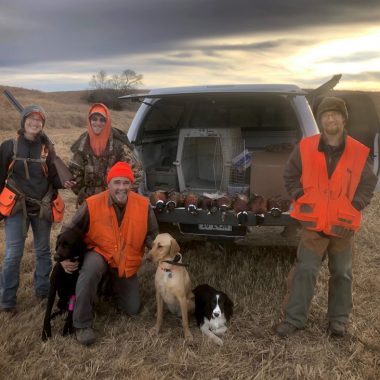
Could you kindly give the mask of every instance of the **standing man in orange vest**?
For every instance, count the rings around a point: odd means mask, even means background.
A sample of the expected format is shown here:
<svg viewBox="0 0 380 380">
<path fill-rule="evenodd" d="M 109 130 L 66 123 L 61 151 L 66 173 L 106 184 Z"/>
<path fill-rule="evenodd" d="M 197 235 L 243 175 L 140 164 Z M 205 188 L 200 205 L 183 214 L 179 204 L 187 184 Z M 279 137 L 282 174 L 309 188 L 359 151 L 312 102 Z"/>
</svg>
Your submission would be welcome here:
<svg viewBox="0 0 380 380">
<path fill-rule="evenodd" d="M 108 189 L 86 199 L 74 216 L 70 224 L 65 228 L 71 228 L 82 232 L 89 251 L 85 253 L 76 288 L 76 302 L 73 317 L 73 323 L 76 330 L 76 338 L 81 345 L 90 345 L 95 342 L 96 336 L 92 328 L 93 314 L 93 304 L 96 296 L 99 283 L 103 275 L 107 270 L 111 273 L 113 289 L 116 295 L 119 310 L 133 316 L 138 313 L 140 306 L 140 299 L 137 272 L 141 264 L 145 246 L 150 248 L 158 230 L 158 226 L 154 213 L 149 204 L 148 199 L 130 190 L 134 181 L 134 176 L 131 167 L 126 162 L 117 162 L 109 171 L 107 177 Z M 66 260 L 61 263 L 66 272 L 70 273 L 78 269 L 78 263 Z"/>
<path fill-rule="evenodd" d="M 288 283 L 288 291 L 284 301 L 285 318 L 276 331 L 278 336 L 285 338 L 304 328 L 306 323 L 310 304 L 313 296 L 316 280 L 323 260 L 327 255 L 330 274 L 328 298 L 328 335 L 341 337 L 345 335 L 347 322 L 352 308 L 352 254 L 354 233 L 360 228 L 361 218 L 361 210 L 368 206 L 378 179 L 373 172 L 368 148 L 349 136 L 345 130 L 348 114 L 344 101 L 335 97 L 325 97 L 317 108 L 317 119 L 321 128 L 321 134 L 304 138 L 291 154 L 284 171 L 285 185 L 294 202 L 291 216 L 299 221 L 303 226 L 295 265 L 289 274 Z"/>
</svg>

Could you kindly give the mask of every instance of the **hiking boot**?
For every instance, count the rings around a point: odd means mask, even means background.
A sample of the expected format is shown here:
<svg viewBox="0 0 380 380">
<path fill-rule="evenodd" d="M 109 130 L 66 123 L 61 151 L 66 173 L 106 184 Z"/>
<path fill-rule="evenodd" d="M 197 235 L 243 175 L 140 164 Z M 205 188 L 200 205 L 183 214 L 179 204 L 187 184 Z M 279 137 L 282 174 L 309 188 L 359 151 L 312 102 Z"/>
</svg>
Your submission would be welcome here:
<svg viewBox="0 0 380 380">
<path fill-rule="evenodd" d="M 342 322 L 338 321 L 332 321 L 329 323 L 328 330 L 328 334 L 333 337 L 344 337 L 346 334 L 346 324 Z"/>
<path fill-rule="evenodd" d="M 291 324 L 288 322 L 284 321 L 277 326 L 276 331 L 277 335 L 282 338 L 285 338 L 290 336 L 296 333 L 299 329 L 295 326 Z"/>
<path fill-rule="evenodd" d="M 76 328 L 75 332 L 77 341 L 82 345 L 88 346 L 93 344 L 96 340 L 96 336 L 93 329 L 91 328 Z"/>
</svg>

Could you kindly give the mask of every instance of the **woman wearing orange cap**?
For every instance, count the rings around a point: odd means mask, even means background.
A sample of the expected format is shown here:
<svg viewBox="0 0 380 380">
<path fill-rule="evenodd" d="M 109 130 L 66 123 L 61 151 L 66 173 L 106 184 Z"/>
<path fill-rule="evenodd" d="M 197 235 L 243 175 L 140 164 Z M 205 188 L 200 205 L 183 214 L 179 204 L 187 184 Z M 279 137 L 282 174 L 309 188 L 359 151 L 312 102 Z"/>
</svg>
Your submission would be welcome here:
<svg viewBox="0 0 380 380">
<path fill-rule="evenodd" d="M 69 168 L 73 175 L 73 180 L 77 183 L 72 189 L 78 196 L 77 203 L 79 205 L 88 197 L 103 191 L 107 188 L 106 177 L 109 170 L 116 162 L 120 161 L 129 163 L 134 173 L 135 179 L 133 190 L 137 191 L 143 177 L 143 172 L 141 163 L 134 154 L 133 147 L 129 141 L 125 133 L 115 128 L 112 128 L 110 112 L 104 104 L 96 103 L 89 108 L 88 119 L 87 132 L 81 135 L 71 148 L 73 156 L 69 164 Z"/>
</svg>

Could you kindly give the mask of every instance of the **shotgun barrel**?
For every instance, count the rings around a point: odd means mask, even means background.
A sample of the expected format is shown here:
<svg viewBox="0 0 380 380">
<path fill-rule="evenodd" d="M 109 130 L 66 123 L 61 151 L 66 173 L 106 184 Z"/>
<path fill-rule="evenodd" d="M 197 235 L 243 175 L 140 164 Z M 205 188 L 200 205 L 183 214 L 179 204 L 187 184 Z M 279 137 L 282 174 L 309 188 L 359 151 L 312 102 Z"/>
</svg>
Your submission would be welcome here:
<svg viewBox="0 0 380 380">
<path fill-rule="evenodd" d="M 22 113 L 23 109 L 23 106 L 20 104 L 9 90 L 5 89 L 3 93 L 14 107 L 16 108 L 19 113 Z"/>
<path fill-rule="evenodd" d="M 53 150 L 51 153 L 52 162 L 54 165 L 57 171 L 58 176 L 62 185 L 67 181 L 71 180 L 73 176 L 69 170 L 60 157 L 56 155 L 56 153 L 54 149 L 54 143 L 45 135 L 53 148 Z M 12 105 L 16 108 L 19 113 L 23 112 L 24 108 L 17 100 L 9 90 L 5 89 L 3 92 Z"/>
</svg>

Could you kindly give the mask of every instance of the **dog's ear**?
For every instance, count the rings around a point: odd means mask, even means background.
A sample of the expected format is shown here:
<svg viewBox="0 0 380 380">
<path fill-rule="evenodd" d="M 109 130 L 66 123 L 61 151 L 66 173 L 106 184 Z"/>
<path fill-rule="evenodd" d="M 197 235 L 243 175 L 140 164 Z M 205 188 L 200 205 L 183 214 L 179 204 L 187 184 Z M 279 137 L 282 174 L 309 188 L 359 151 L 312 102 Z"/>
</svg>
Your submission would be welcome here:
<svg viewBox="0 0 380 380">
<path fill-rule="evenodd" d="M 56 249 L 59 244 L 61 239 L 62 233 L 60 233 L 57 235 L 56 242 Z"/>
<path fill-rule="evenodd" d="M 177 242 L 174 238 L 171 238 L 170 245 L 170 257 L 174 257 L 176 254 L 180 252 L 180 248 Z"/>
<path fill-rule="evenodd" d="M 61 233 L 57 236 L 55 248 L 55 252 L 53 257 L 55 261 L 59 261 L 59 256 L 57 254 L 58 249 L 60 242 L 62 233 Z"/>
<path fill-rule="evenodd" d="M 230 298 L 225 294 L 225 312 L 227 320 L 233 315 L 233 309 L 234 305 Z"/>
</svg>

